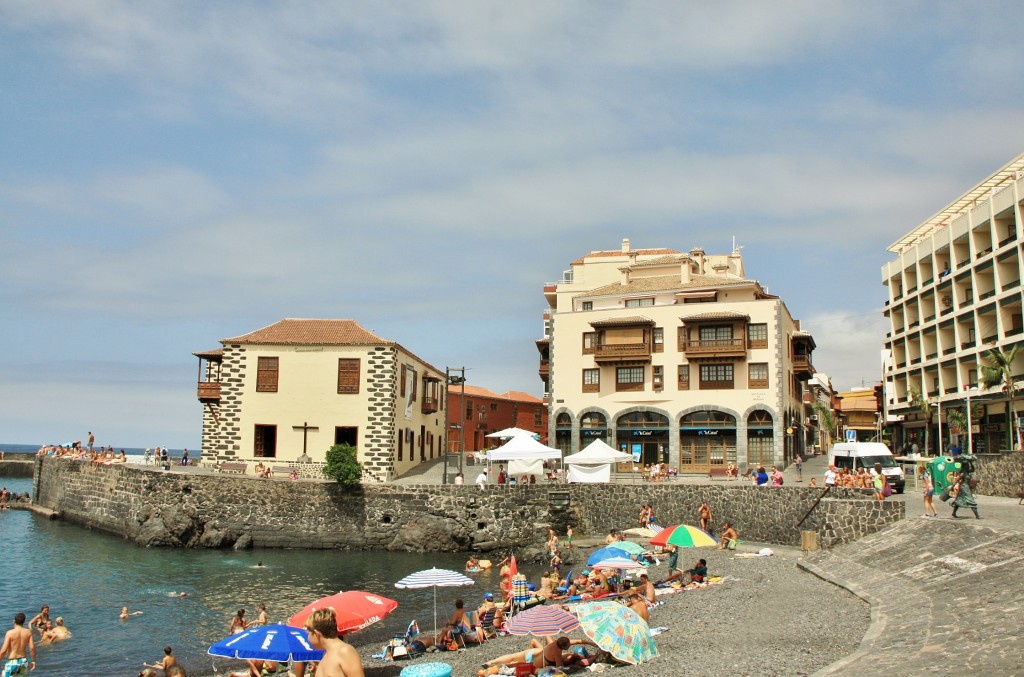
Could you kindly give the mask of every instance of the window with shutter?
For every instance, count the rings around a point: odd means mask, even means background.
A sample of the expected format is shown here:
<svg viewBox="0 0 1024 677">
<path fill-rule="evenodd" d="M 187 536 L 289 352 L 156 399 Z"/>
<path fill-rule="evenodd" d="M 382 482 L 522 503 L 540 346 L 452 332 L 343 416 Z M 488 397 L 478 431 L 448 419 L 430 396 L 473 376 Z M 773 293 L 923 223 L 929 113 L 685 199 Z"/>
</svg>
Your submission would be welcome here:
<svg viewBox="0 0 1024 677">
<path fill-rule="evenodd" d="M 257 367 L 257 379 L 256 388 L 257 392 L 278 392 L 278 377 L 279 373 L 278 366 L 279 357 L 259 357 Z"/>
<path fill-rule="evenodd" d="M 338 365 L 338 394 L 358 394 L 360 391 L 360 378 L 361 362 L 360 358 L 339 358 Z"/>
</svg>

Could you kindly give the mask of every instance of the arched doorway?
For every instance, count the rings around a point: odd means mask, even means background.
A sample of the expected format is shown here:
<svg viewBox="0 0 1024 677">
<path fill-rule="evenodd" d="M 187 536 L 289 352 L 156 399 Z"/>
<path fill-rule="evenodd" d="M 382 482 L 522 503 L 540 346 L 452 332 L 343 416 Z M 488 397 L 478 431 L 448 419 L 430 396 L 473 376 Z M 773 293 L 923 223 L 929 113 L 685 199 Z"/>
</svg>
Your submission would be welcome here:
<svg viewBox="0 0 1024 677">
<path fill-rule="evenodd" d="M 608 432 L 607 419 L 604 414 L 597 412 L 587 412 L 582 415 L 580 419 L 580 443 L 581 449 L 586 447 L 592 442 L 597 439 L 608 442 Z"/>
<path fill-rule="evenodd" d="M 707 473 L 713 468 L 724 468 L 726 464 L 734 464 L 736 460 L 736 418 L 724 412 L 711 410 L 694 412 L 681 417 L 679 433 L 680 439 L 680 473 Z"/>
<path fill-rule="evenodd" d="M 667 416 L 652 411 L 638 411 L 621 415 L 616 422 L 617 449 L 634 455 L 634 462 L 643 464 L 658 463 L 668 463 L 668 448 L 669 420 Z"/>
<path fill-rule="evenodd" d="M 759 465 L 769 466 L 775 464 L 774 435 L 774 420 L 771 414 L 764 410 L 754 410 L 747 418 L 747 455 L 748 465 L 755 468 Z"/>
<path fill-rule="evenodd" d="M 572 431 L 572 418 L 570 414 L 566 412 L 561 412 L 556 416 L 555 431 L 555 446 L 560 450 L 564 456 L 572 453 L 571 449 Z"/>
</svg>

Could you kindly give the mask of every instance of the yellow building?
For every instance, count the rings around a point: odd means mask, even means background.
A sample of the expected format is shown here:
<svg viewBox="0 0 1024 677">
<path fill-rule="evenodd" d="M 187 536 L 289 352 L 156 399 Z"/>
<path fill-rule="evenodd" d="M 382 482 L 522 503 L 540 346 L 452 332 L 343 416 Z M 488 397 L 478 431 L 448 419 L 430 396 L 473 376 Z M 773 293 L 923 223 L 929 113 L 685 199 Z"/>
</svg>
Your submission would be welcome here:
<svg viewBox="0 0 1024 677">
<path fill-rule="evenodd" d="M 203 406 L 203 461 L 292 466 L 315 476 L 332 444 L 346 443 L 356 446 L 363 469 L 363 482 L 384 482 L 444 453 L 444 374 L 393 341 L 376 336 L 350 319 L 286 319 L 245 335 L 221 340 L 222 349 L 194 354 L 200 358 L 198 397 Z"/>
<path fill-rule="evenodd" d="M 549 440 L 569 454 L 599 438 L 618 449 L 632 452 L 642 463 L 663 462 L 681 472 L 707 472 L 730 464 L 782 464 L 805 447 L 814 432 L 807 428 L 811 406 L 803 402 L 804 383 L 814 372 L 811 359 L 815 341 L 791 316 L 782 299 L 767 292 L 758 281 L 746 277 L 739 249 L 727 255 L 708 255 L 698 247 L 686 253 L 670 249 L 633 249 L 626 238 L 618 250 L 591 252 L 573 262 L 560 282 L 544 285 L 549 307 L 545 317 L 546 336 L 537 343 L 541 354 L 540 372 L 551 408 Z"/>
</svg>

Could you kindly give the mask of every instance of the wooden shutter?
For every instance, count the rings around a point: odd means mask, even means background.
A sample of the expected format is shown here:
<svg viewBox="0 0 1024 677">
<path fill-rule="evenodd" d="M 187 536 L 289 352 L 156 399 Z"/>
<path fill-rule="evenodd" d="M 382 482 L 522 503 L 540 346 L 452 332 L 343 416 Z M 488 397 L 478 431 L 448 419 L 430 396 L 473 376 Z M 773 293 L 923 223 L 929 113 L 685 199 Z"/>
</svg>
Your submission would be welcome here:
<svg viewBox="0 0 1024 677">
<path fill-rule="evenodd" d="M 278 357 L 259 357 L 257 368 L 257 383 L 256 388 L 257 392 L 278 392 L 278 378 L 279 372 Z"/>
<path fill-rule="evenodd" d="M 358 394 L 360 390 L 360 378 L 361 360 L 358 358 L 339 358 L 338 367 L 338 394 Z"/>
</svg>

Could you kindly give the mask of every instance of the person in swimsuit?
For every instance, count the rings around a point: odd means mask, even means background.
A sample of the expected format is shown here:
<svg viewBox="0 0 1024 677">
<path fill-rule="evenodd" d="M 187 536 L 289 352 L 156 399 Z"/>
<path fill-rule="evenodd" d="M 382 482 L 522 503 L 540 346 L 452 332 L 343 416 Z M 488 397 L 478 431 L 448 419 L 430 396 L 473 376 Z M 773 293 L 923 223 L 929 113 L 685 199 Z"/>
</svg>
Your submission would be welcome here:
<svg viewBox="0 0 1024 677">
<path fill-rule="evenodd" d="M 143 663 L 144 667 L 146 667 L 163 670 L 166 676 L 171 668 L 177 665 L 177 660 L 172 651 L 172 647 L 166 645 L 164 649 L 165 657 L 158 663 L 149 664 Z"/>
<path fill-rule="evenodd" d="M 141 615 L 144 613 L 140 611 L 129 612 L 128 607 L 122 607 L 119 617 L 122 620 L 127 620 L 130 616 Z"/>
<path fill-rule="evenodd" d="M 0 647 L 0 659 L 2 667 L 1 677 L 11 677 L 15 675 L 24 675 L 36 668 L 36 650 L 31 630 L 25 627 L 25 614 L 20 612 L 15 615 L 13 627 L 5 635 L 2 647 Z"/>
<path fill-rule="evenodd" d="M 235 616 L 231 620 L 229 627 L 229 634 L 237 634 L 243 632 L 248 626 L 248 625 L 245 619 L 245 608 L 239 608 Z"/>
<path fill-rule="evenodd" d="M 65 625 L 63 617 L 57 617 L 53 628 L 41 634 L 41 644 L 51 643 L 57 641 L 67 639 L 72 635 Z"/>
</svg>

